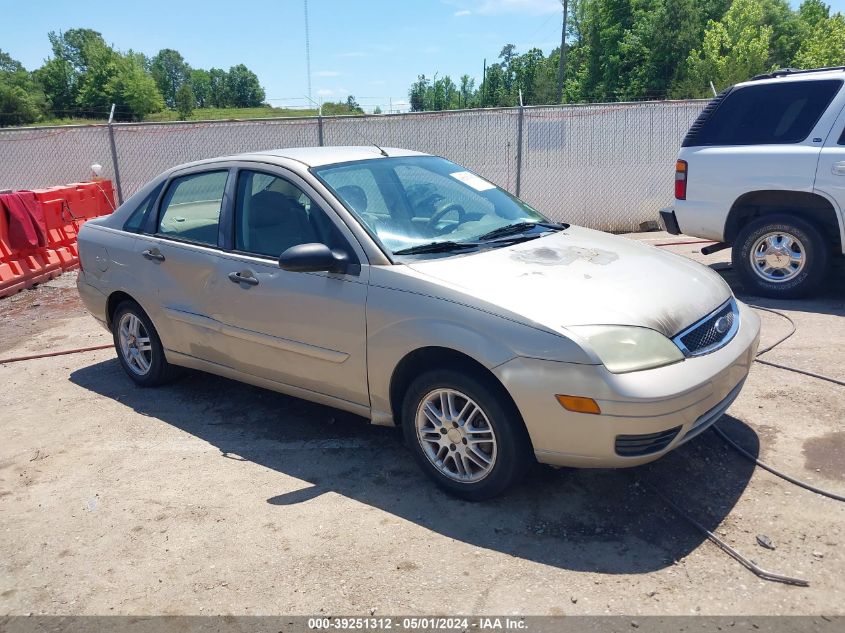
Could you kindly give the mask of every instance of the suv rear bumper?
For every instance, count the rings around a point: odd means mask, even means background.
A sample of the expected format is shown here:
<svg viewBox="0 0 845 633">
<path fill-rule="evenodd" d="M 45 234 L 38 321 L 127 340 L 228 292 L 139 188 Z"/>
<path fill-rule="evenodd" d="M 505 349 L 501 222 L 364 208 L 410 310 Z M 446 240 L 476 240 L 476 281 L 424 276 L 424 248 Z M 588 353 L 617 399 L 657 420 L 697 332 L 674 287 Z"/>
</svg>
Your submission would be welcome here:
<svg viewBox="0 0 845 633">
<path fill-rule="evenodd" d="M 667 232 L 673 235 L 680 235 L 681 232 L 674 210 L 670 208 L 668 209 L 662 209 L 659 213 Z"/>
</svg>

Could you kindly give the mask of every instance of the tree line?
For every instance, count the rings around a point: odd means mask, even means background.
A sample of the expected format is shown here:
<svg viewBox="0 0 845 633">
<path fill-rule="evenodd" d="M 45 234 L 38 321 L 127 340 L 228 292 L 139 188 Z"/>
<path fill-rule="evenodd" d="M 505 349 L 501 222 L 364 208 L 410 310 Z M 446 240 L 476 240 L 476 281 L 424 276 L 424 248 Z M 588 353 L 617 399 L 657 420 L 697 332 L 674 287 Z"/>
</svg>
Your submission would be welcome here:
<svg viewBox="0 0 845 633">
<path fill-rule="evenodd" d="M 520 54 L 512 43 L 503 47 L 496 62 L 486 65 L 479 85 L 468 73 L 461 76 L 457 84 L 449 76 L 429 78 L 421 74 L 408 91 L 412 111 L 507 106 L 519 105 L 519 92 L 525 105 L 622 101 L 672 98 L 698 98 L 712 96 L 712 86 L 719 90 L 777 68 L 811 68 L 845 65 L 845 18 L 839 13 L 831 14 L 829 6 L 818 0 L 806 0 L 794 11 L 787 0 L 567 0 L 563 72 L 560 76 L 561 46 L 546 55 L 537 47 Z"/>
<path fill-rule="evenodd" d="M 44 118 L 105 118 L 115 103 L 115 119 L 124 121 L 141 120 L 147 115 L 168 108 L 177 110 L 182 118 L 187 118 L 196 107 L 238 108 L 262 106 L 266 95 L 255 73 L 242 64 L 234 65 L 227 71 L 216 67 L 208 70 L 192 68 L 177 50 L 164 49 L 152 57 L 131 50 L 122 52 L 107 44 L 99 31 L 81 28 L 48 33 L 52 54 L 41 67 L 31 72 L 7 53 L 0 49 L 0 126 L 28 124 Z"/>
</svg>

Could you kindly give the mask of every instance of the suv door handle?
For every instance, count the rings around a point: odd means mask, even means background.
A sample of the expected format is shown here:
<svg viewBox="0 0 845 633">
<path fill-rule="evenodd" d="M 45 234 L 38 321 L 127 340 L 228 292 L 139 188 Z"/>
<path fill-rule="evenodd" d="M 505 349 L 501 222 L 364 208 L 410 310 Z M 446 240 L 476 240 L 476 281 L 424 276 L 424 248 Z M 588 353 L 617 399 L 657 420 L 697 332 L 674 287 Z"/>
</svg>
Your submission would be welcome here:
<svg viewBox="0 0 845 633">
<path fill-rule="evenodd" d="M 832 166 L 832 173 L 835 175 L 845 175 L 845 161 L 837 161 Z"/>
<path fill-rule="evenodd" d="M 165 256 L 156 248 L 151 249 L 143 250 L 142 254 L 146 259 L 151 260 L 159 261 L 160 262 L 165 261 Z"/>
<path fill-rule="evenodd" d="M 229 273 L 228 277 L 231 282 L 236 283 L 245 283 L 249 285 L 259 285 L 259 280 L 255 277 L 254 277 L 251 271 L 244 271 L 242 272 L 233 272 Z"/>
</svg>

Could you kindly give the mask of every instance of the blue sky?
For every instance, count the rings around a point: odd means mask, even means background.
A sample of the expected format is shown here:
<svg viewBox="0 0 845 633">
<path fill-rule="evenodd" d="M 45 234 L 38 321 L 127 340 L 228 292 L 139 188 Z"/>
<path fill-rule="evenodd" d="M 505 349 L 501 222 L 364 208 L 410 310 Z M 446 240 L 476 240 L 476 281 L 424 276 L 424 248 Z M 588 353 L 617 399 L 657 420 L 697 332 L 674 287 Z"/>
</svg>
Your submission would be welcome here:
<svg viewBox="0 0 845 633">
<path fill-rule="evenodd" d="M 536 45 L 547 53 L 560 41 L 560 0 L 309 0 L 312 89 L 312 99 L 339 100 L 352 93 L 368 112 L 378 104 L 385 112 L 391 104 L 395 110 L 407 109 L 407 89 L 419 74 L 459 77 L 465 72 L 479 79 L 484 57 L 492 63 L 505 43 L 514 43 L 520 53 Z M 4 26 L 0 47 L 31 69 L 38 67 L 50 53 L 47 31 L 83 27 L 98 29 L 109 43 L 122 50 L 132 49 L 152 55 L 162 48 L 177 48 L 193 67 L 228 67 L 241 62 L 256 72 L 273 105 L 305 106 L 307 88 L 303 0 L 252 0 L 248 2 L 148 0 L 141 2 L 89 4 L 54 0 L 0 0 Z M 845 0 L 832 0 L 832 9 L 845 12 Z"/>
</svg>

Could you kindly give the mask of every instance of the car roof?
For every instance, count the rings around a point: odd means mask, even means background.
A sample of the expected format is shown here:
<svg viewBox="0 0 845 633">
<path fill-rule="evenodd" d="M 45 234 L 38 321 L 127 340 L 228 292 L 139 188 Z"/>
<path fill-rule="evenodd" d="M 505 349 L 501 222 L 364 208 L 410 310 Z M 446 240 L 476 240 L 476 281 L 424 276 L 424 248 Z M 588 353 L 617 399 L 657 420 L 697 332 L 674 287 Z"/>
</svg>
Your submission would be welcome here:
<svg viewBox="0 0 845 633">
<path fill-rule="evenodd" d="M 761 75 L 748 81 L 737 84 L 737 87 L 744 87 L 754 85 L 760 85 L 780 83 L 784 82 L 807 81 L 823 79 L 834 79 L 845 80 L 845 70 L 838 68 L 820 69 L 805 71 L 791 71 L 787 69 L 773 72 L 774 73 Z"/>
<path fill-rule="evenodd" d="M 405 149 L 392 147 L 380 148 L 374 145 L 368 146 L 332 146 L 285 148 L 245 153 L 237 155 L 220 157 L 205 162 L 210 162 L 228 160 L 238 160 L 259 159 L 266 162 L 268 158 L 275 158 L 293 160 L 310 167 L 315 167 L 332 164 L 383 158 L 382 148 L 389 157 L 418 156 L 424 156 L 428 154 Z"/>
</svg>

